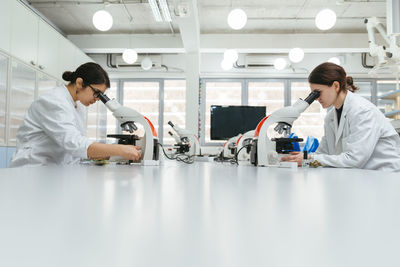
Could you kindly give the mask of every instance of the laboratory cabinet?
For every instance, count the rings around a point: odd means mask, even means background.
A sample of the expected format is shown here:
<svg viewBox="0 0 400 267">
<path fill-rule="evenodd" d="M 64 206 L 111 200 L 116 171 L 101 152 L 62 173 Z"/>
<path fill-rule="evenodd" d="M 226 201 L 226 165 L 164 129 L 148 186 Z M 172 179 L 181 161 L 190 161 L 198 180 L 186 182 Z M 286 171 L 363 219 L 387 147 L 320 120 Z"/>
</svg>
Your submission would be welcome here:
<svg viewBox="0 0 400 267">
<path fill-rule="evenodd" d="M 73 70 L 81 64 L 92 60 L 71 42 L 31 10 L 19 1 L 15 0 L 1 0 L 0 5 L 0 50 L 58 79 L 62 79 L 62 73 L 66 70 Z"/>
<path fill-rule="evenodd" d="M 10 13 L 11 8 L 11 4 L 12 0 L 2 0 L 0 6 L 0 49 L 5 51 L 8 52 L 10 51 L 10 37 L 9 39 L 11 32 L 11 11 Z"/>
<path fill-rule="evenodd" d="M 15 62 L 17 61 L 12 61 L 11 74 L 11 87 L 9 101 L 9 109 L 8 132 L 8 139 L 7 146 L 16 146 L 16 134 L 18 129 L 24 118 L 25 112 L 33 101 L 34 99 L 36 83 L 36 71 L 33 69 L 21 63 Z"/>
<path fill-rule="evenodd" d="M 15 150 L 17 130 L 23 121 L 26 111 L 38 96 L 48 91 L 61 84 L 61 81 L 52 76 L 37 69 L 28 64 L 4 54 L 0 53 L 0 168 L 7 167 L 12 155 Z"/>
<path fill-rule="evenodd" d="M 12 15 L 11 18 L 11 42 L 10 53 L 14 56 L 25 62 L 35 65 L 37 64 L 38 34 L 38 24 L 39 20 L 38 16 L 29 10 L 25 7 L 18 1 L 12 1 L 12 3 L 10 11 Z"/>
</svg>

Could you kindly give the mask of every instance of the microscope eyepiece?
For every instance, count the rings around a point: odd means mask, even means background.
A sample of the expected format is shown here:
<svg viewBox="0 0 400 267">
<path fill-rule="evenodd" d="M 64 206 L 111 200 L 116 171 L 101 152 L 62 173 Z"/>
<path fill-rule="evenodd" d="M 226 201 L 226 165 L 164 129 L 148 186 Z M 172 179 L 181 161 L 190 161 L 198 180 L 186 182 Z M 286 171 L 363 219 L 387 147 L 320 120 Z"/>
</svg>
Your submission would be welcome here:
<svg viewBox="0 0 400 267">
<path fill-rule="evenodd" d="M 304 101 L 308 103 L 309 105 L 320 96 L 320 92 L 316 90 L 314 90 L 314 91 L 310 93 Z"/>
<path fill-rule="evenodd" d="M 170 121 L 168 121 L 168 124 L 172 127 L 174 127 L 174 124 Z"/>
<path fill-rule="evenodd" d="M 104 93 L 99 92 L 98 96 L 99 98 L 104 104 L 110 100 L 107 96 L 108 95 L 102 94 Z"/>
</svg>

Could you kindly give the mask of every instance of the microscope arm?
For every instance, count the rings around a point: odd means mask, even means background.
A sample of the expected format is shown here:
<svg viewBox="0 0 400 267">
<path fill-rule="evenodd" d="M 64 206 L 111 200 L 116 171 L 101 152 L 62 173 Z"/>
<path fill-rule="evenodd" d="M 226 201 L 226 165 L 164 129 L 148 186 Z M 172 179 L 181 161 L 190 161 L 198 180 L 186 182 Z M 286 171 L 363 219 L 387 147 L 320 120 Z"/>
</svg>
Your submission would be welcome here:
<svg viewBox="0 0 400 267">
<path fill-rule="evenodd" d="M 135 110 L 128 107 L 124 107 L 118 102 L 114 99 L 110 100 L 105 94 L 100 94 L 99 97 L 100 99 L 112 113 L 112 114 L 121 124 L 121 126 L 127 123 L 134 129 L 136 126 L 133 127 L 135 121 L 140 124 L 144 127 L 145 133 L 143 137 L 143 143 L 145 143 L 141 146 L 142 150 L 142 160 L 153 160 L 153 148 L 154 144 L 153 137 L 153 133 L 151 128 L 147 120 L 140 113 Z"/>
</svg>

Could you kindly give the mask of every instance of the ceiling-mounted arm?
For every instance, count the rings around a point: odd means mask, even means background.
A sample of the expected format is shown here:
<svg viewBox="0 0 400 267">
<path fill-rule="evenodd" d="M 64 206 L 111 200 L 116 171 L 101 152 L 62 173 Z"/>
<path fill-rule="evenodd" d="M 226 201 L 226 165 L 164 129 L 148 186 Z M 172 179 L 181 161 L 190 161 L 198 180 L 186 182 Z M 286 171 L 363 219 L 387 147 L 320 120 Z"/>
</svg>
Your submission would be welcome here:
<svg viewBox="0 0 400 267">
<path fill-rule="evenodd" d="M 371 56 L 379 58 L 378 59 L 378 65 L 382 65 L 386 63 L 387 63 L 386 57 L 387 57 L 386 51 L 386 47 L 383 45 L 377 45 L 375 39 L 375 28 L 378 31 L 388 45 L 390 45 L 390 41 L 386 34 L 386 30 L 384 28 L 382 24 L 376 17 L 372 17 L 364 20 L 366 24 L 367 30 L 368 31 L 369 47 Z"/>
<path fill-rule="evenodd" d="M 396 35 L 388 36 L 383 24 L 375 17 L 370 17 L 372 18 L 365 19 L 365 21 L 368 33 L 369 44 L 370 52 L 371 56 L 378 58 L 378 64 L 377 68 L 393 66 L 398 64 L 400 60 L 400 50 L 397 44 L 396 39 Z M 377 45 L 374 34 L 376 29 L 382 37 L 386 43 L 386 45 Z"/>
</svg>

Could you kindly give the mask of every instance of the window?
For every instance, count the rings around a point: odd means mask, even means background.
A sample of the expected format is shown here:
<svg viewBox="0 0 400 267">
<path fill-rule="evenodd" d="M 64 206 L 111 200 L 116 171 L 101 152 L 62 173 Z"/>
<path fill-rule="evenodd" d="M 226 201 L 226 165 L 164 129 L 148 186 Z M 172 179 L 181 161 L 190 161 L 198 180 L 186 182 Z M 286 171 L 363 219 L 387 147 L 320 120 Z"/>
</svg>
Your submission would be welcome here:
<svg viewBox="0 0 400 267">
<path fill-rule="evenodd" d="M 360 95 L 372 102 L 373 102 L 372 95 L 372 88 L 373 86 L 371 81 L 356 81 L 355 79 L 354 84 L 354 85 L 358 87 L 360 89 L 355 92 L 355 93 Z"/>
<path fill-rule="evenodd" d="M 204 81 L 205 97 L 205 109 L 203 123 L 205 132 L 204 134 L 205 142 L 216 142 L 220 143 L 220 141 L 210 141 L 210 111 L 211 105 L 242 105 L 242 81 Z"/>
<path fill-rule="evenodd" d="M 115 80 L 111 82 L 111 87 L 106 91 L 106 95 L 111 99 L 115 99 L 123 105 L 131 108 L 137 111 L 146 117 L 151 121 L 157 132 L 159 141 L 168 144 L 174 143 L 173 139 L 169 137 L 168 132 L 172 129 L 167 123 L 169 120 L 183 128 L 185 127 L 186 91 L 186 80 L 166 80 L 154 79 L 152 80 Z M 114 143 L 115 139 L 110 138 L 106 139 L 106 134 L 113 134 L 122 132 L 119 124 L 112 114 L 101 101 L 99 101 L 95 104 L 89 106 L 87 120 L 87 136 L 93 140 L 105 140 L 110 143 Z M 134 134 L 143 135 L 144 131 L 143 127 L 137 123 L 139 130 Z M 162 106 L 164 107 L 163 112 L 159 112 Z M 165 125 L 159 125 L 161 121 Z M 118 98 L 121 96 L 122 100 Z"/>
<path fill-rule="evenodd" d="M 384 95 L 392 91 L 397 90 L 396 84 L 396 80 L 378 80 L 377 83 L 377 90 L 378 98 L 377 105 L 380 110 L 384 113 L 392 112 L 396 109 L 394 103 L 395 105 L 395 99 L 383 99 L 379 96 Z"/>
<path fill-rule="evenodd" d="M 163 132 L 163 144 L 174 144 L 175 142 L 173 138 L 168 134 L 169 131 L 173 131 L 168 123 L 170 121 L 175 124 L 182 128 L 185 128 L 186 92 L 186 80 L 164 80 L 164 95 Z"/>
<path fill-rule="evenodd" d="M 92 140 L 102 141 L 106 141 L 106 134 L 112 134 L 117 133 L 116 123 L 117 123 L 111 112 L 107 108 L 101 101 L 97 101 L 96 103 L 89 106 L 87 114 L 87 137 Z M 113 81 L 110 84 L 110 88 L 105 92 L 107 96 L 111 99 L 117 99 L 117 82 Z M 110 140 L 110 142 L 114 143 L 114 140 Z"/>
<path fill-rule="evenodd" d="M 322 107 L 318 101 L 314 101 L 300 116 L 293 124 L 292 131 L 294 133 L 300 138 L 302 138 L 306 141 L 307 136 L 312 136 L 316 138 L 320 141 L 324 133 L 324 119 L 326 114 L 326 110 L 322 108 Z M 308 82 L 291 82 L 291 104 L 293 105 L 299 98 L 304 99 L 310 94 L 310 87 Z"/>
<path fill-rule="evenodd" d="M 253 106 L 251 105 L 258 106 L 266 106 L 266 111 L 267 115 L 269 115 L 280 108 L 284 107 L 284 82 L 248 82 L 248 105 Z M 276 134 L 272 126 L 268 130 L 268 136 L 273 136 Z"/>
<path fill-rule="evenodd" d="M 123 105 L 131 108 L 137 111 L 150 120 L 155 128 L 158 135 L 159 131 L 159 101 L 160 81 L 124 81 L 122 89 L 123 89 Z M 137 133 L 140 137 L 140 135 L 144 135 L 144 130 L 141 125 L 137 124 L 138 129 Z"/>
</svg>

